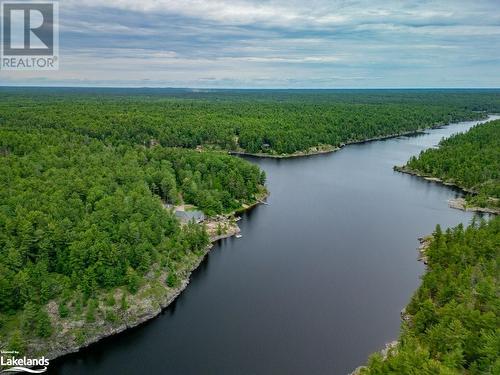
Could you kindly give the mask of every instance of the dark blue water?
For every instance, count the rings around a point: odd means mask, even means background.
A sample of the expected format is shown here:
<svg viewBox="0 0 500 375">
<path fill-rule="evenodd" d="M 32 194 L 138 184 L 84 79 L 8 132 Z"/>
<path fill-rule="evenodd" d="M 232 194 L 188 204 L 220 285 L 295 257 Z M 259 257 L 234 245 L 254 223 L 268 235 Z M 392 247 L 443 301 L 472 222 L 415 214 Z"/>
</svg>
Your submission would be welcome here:
<svg viewBox="0 0 500 375">
<path fill-rule="evenodd" d="M 50 373 L 61 374 L 345 374 L 365 362 L 369 354 L 382 348 L 386 342 L 398 337 L 401 311 L 418 285 L 424 266 L 417 261 L 417 237 L 431 233 L 438 222 L 444 227 L 469 222 L 473 214 L 448 208 L 447 200 L 461 194 L 451 188 L 393 171 L 392 166 L 403 164 L 409 157 L 437 144 L 442 137 L 470 128 L 476 122 L 467 122 L 429 131 L 423 135 L 404 137 L 349 146 L 334 154 L 287 160 L 251 159 L 267 172 L 270 205 L 258 207 L 244 216 L 240 224 L 244 238 L 224 240 L 217 245 L 195 273 L 188 288 L 162 315 L 140 327 L 103 341 L 79 353 L 65 357 L 51 364 Z"/>
</svg>

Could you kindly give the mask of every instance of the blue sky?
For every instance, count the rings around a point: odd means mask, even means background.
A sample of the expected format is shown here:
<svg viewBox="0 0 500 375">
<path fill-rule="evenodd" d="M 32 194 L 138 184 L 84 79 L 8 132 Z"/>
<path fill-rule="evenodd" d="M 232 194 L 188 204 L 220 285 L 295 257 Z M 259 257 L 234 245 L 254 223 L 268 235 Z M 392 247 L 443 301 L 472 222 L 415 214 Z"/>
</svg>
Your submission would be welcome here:
<svg viewBox="0 0 500 375">
<path fill-rule="evenodd" d="M 276 88 L 369 88 L 392 87 L 500 87 L 500 0 L 450 1 L 445 0 L 435 1 L 275 0 L 175 0 L 62 0 L 60 4 L 60 69 L 56 72 L 14 72 L 0 71 L 0 85 L 134 86 Z"/>
</svg>

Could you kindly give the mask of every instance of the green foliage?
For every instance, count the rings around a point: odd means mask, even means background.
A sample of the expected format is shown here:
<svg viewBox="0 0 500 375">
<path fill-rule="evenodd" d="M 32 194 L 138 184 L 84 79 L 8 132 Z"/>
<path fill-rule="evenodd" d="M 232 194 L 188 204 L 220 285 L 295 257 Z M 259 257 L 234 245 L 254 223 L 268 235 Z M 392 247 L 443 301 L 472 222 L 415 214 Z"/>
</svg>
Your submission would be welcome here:
<svg viewBox="0 0 500 375">
<path fill-rule="evenodd" d="M 116 303 L 116 301 L 114 295 L 110 293 L 111 294 L 107 295 L 105 303 L 106 303 L 106 305 L 111 307 L 115 305 Z"/>
<path fill-rule="evenodd" d="M 26 344 L 22 336 L 22 334 L 20 330 L 16 329 L 12 334 L 8 343 L 6 350 L 12 351 L 16 351 L 20 353 L 24 352 L 26 348 Z"/>
<path fill-rule="evenodd" d="M 136 274 L 135 270 L 130 267 L 129 267 L 127 271 L 126 277 L 127 281 L 127 285 L 129 292 L 133 293 L 134 294 L 138 291 L 140 284 L 140 280 L 141 280 L 137 273 Z"/>
<path fill-rule="evenodd" d="M 68 317 L 69 313 L 70 312 L 68 307 L 66 303 L 62 302 L 60 302 L 58 308 L 59 315 L 61 318 L 65 318 Z"/>
<path fill-rule="evenodd" d="M 79 345 L 83 345 L 86 339 L 85 331 L 82 329 L 76 329 L 74 334 L 76 343 Z"/>
<path fill-rule="evenodd" d="M 170 258 L 180 259 L 186 253 L 198 251 L 206 246 L 210 240 L 201 225 L 189 225 L 181 228 L 175 216 L 163 207 L 162 200 L 171 201 L 170 191 L 183 195 L 185 202 L 195 204 L 209 214 L 236 209 L 258 192 L 263 181 L 262 173 L 257 167 L 241 159 L 219 153 L 158 148 L 148 149 L 133 145 L 110 146 L 100 141 L 62 131 L 36 130 L 23 132 L 3 126 L 0 130 L 0 148 L 9 152 L 0 155 L 0 250 L 0 312 L 11 314 L 23 309 L 26 303 L 41 305 L 66 293 L 65 300 L 69 300 L 68 291 L 77 290 L 82 293 L 74 296 L 76 314 L 81 314 L 86 300 L 95 297 L 100 290 L 126 285 L 132 293 L 137 291 L 142 277 L 154 264 Z M 61 308 L 61 316 L 67 316 L 66 308 Z"/>
<path fill-rule="evenodd" d="M 500 257 L 500 217 L 496 217 L 488 223 L 473 224 L 465 230 L 461 225 L 442 234 L 437 227 L 433 240 L 426 252 L 428 260 L 428 272 L 424 275 L 422 284 L 415 294 L 407 308 L 411 317 L 410 322 L 404 322 L 399 346 L 384 360 L 378 355 L 372 356 L 367 367 L 361 374 L 494 374 L 499 373 L 500 343 L 498 287 L 498 261 Z"/>
<path fill-rule="evenodd" d="M 46 311 L 42 308 L 40 308 L 37 315 L 36 319 L 37 319 L 35 328 L 35 332 L 37 336 L 44 338 L 50 337 L 51 336 L 53 331 L 50 319 Z"/>
<path fill-rule="evenodd" d="M 107 312 L 106 310 L 105 317 L 106 321 L 111 322 L 109 323 L 114 323 L 118 322 L 119 319 L 117 315 L 114 311 L 108 310 Z"/>
<path fill-rule="evenodd" d="M 0 118 L 17 129 L 48 128 L 58 130 L 71 130 L 82 135 L 112 143 L 123 143 L 147 145 L 158 143 L 162 146 L 192 148 L 199 146 L 210 148 L 279 154 L 301 151 L 323 144 L 337 146 L 343 143 L 392 134 L 417 130 L 422 128 L 459 120 L 479 118 L 482 114 L 474 111 L 481 110 L 500 111 L 500 95 L 498 91 L 426 91 L 406 90 L 384 91 L 284 91 L 248 92 L 236 91 L 205 93 L 149 90 L 143 93 L 136 90 L 135 95 L 119 90 L 100 90 L 94 91 L 69 89 L 55 90 L 4 89 L 0 94 Z M 167 177 L 163 190 L 171 200 L 175 200 L 175 189 L 170 190 L 171 182 Z"/>
<path fill-rule="evenodd" d="M 21 316 L 19 326 L 25 335 L 51 336 L 50 319 L 43 308 L 51 299 L 59 303 L 59 317 L 94 319 L 93 301 L 121 286 L 132 293 L 138 290 L 143 277 L 155 267 L 168 265 L 173 276 L 185 258 L 206 248 L 210 240 L 203 226 L 192 223 L 182 226 L 164 204 L 192 203 L 209 216 L 240 209 L 244 203 L 251 203 L 262 190 L 266 175 L 250 162 L 225 154 L 223 150 L 231 150 L 277 154 L 301 151 L 324 144 L 336 146 L 346 142 L 410 131 L 454 121 L 484 117 L 479 111 L 500 109 L 500 94 L 496 91 L 404 91 L 336 92 L 321 91 L 217 92 L 208 94 L 185 91 L 136 91 L 136 95 L 127 95 L 121 90 L 30 89 L 0 88 L 0 315 Z M 485 283 L 480 289 L 485 296 L 491 295 L 491 284 Z M 120 303 L 121 310 L 128 310 L 127 295 L 123 293 Z M 85 341 L 84 332 L 77 331 L 75 338 L 80 343 Z M 177 285 L 179 279 L 166 280 L 169 285 Z"/>
<path fill-rule="evenodd" d="M 37 314 L 38 306 L 32 303 L 28 302 L 27 302 L 24 307 L 24 311 L 23 311 L 21 324 L 23 333 L 27 335 L 32 333 L 34 331 L 37 324 L 36 317 L 37 319 Z"/>
<path fill-rule="evenodd" d="M 23 333 L 27 336 L 32 335 L 33 333 L 39 337 L 50 337 L 52 334 L 52 328 L 50 319 L 47 313 L 44 308 L 31 302 L 27 302 L 24 307 L 21 324 L 22 329 Z"/>
<path fill-rule="evenodd" d="M 168 287 L 173 288 L 177 287 L 179 284 L 179 280 L 177 275 L 173 272 L 169 272 L 166 282 L 168 286 Z"/>
<path fill-rule="evenodd" d="M 76 294 L 75 292 L 74 305 L 74 311 L 76 315 L 81 315 L 83 312 L 83 307 L 84 305 L 83 296 L 78 290 Z"/>
<path fill-rule="evenodd" d="M 453 183 L 463 188 L 477 192 L 478 194 L 470 198 L 472 204 L 484 207 L 489 206 L 500 207 L 500 119 L 476 126 L 466 133 L 453 136 L 440 142 L 439 148 L 426 150 L 421 153 L 418 158 L 414 157 L 409 160 L 407 168 L 425 175 L 437 177 L 445 181 Z"/>
<path fill-rule="evenodd" d="M 87 309 L 85 318 L 88 323 L 92 323 L 95 322 L 96 316 L 96 311 L 98 307 L 98 303 L 96 300 L 92 299 L 88 301 Z"/>
<path fill-rule="evenodd" d="M 122 295 L 120 302 L 120 306 L 121 310 L 126 311 L 129 307 L 128 301 L 127 300 L 127 296 L 125 292 L 123 292 Z"/>
</svg>

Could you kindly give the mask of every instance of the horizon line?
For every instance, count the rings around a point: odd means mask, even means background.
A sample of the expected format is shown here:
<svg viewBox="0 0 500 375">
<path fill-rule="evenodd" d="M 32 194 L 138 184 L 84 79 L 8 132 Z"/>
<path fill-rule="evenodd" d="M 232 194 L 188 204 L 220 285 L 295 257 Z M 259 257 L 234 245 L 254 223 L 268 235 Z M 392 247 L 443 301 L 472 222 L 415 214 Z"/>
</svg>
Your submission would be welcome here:
<svg viewBox="0 0 500 375">
<path fill-rule="evenodd" d="M 73 88 L 82 89 L 86 88 L 101 89 L 159 89 L 182 90 L 266 90 L 286 90 L 290 91 L 311 90 L 323 91 L 334 90 L 500 90 L 500 87 L 441 87 L 436 86 L 422 87 L 414 87 L 410 86 L 406 87 L 327 87 L 329 88 L 321 87 L 207 87 L 173 86 L 150 86 L 102 85 L 31 85 L 6 85 L 0 84 L 0 88 L 61 88 L 59 89 L 68 88 L 66 89 Z"/>
</svg>

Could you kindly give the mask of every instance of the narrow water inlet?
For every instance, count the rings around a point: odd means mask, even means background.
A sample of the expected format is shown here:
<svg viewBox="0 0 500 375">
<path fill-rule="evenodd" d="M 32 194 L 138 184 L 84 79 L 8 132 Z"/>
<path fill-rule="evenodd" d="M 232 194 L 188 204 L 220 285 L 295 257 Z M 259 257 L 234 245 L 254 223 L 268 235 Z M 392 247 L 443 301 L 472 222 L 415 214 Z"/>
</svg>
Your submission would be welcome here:
<svg viewBox="0 0 500 375">
<path fill-rule="evenodd" d="M 142 326 L 103 341 L 84 350 L 52 362 L 48 373 L 61 374 L 134 374 L 149 373 L 172 374 L 344 374 L 366 362 L 369 354 L 380 349 L 399 335 L 399 313 L 418 286 L 423 267 L 417 260 L 418 237 L 430 233 L 438 222 L 443 228 L 469 222 L 473 214 L 449 208 L 447 200 L 462 194 L 455 189 L 393 171 L 392 166 L 404 164 L 409 157 L 437 144 L 440 139 L 459 131 L 465 131 L 478 122 L 465 122 L 429 131 L 423 134 L 348 146 L 333 154 L 282 160 L 250 158 L 268 173 L 269 205 L 256 207 L 239 222 L 243 238 L 220 241 L 193 275 L 191 283 L 184 293 L 162 315 Z"/>
</svg>

